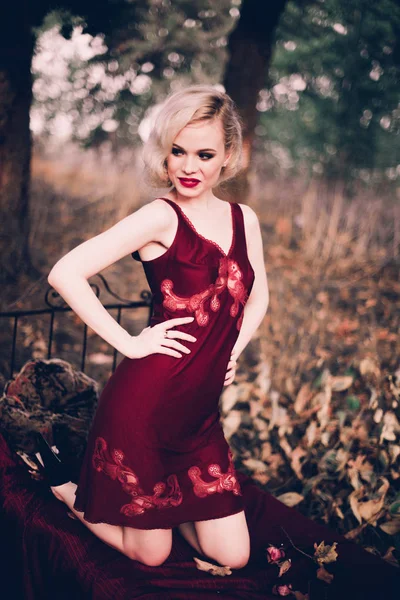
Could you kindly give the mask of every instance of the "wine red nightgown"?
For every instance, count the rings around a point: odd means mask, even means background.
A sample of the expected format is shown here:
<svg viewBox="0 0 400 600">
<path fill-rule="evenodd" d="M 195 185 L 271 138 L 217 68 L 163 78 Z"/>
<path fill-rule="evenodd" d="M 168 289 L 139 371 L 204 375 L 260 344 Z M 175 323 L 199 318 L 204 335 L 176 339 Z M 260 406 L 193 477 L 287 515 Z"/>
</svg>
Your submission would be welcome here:
<svg viewBox="0 0 400 600">
<path fill-rule="evenodd" d="M 178 340 L 192 350 L 190 354 L 183 353 L 181 358 L 159 353 L 137 359 L 123 358 L 103 389 L 89 434 L 87 447 L 80 474 L 74 508 L 84 512 L 85 519 L 91 522 L 103 522 L 143 529 L 172 528 L 183 522 L 213 519 L 237 513 L 244 509 L 242 492 L 235 472 L 232 453 L 225 438 L 220 420 L 219 402 L 231 353 L 242 323 L 244 306 L 250 294 L 254 281 L 254 272 L 247 254 L 243 213 L 239 204 L 230 203 L 233 235 L 230 249 L 227 254 L 216 243 L 200 235 L 179 205 L 170 199 L 163 198 L 177 214 L 178 225 L 173 243 L 160 257 L 142 263 L 155 302 L 150 327 L 175 317 L 194 316 L 194 321 L 173 328 L 195 335 L 197 341 Z M 139 254 L 135 251 L 133 258 L 140 260 Z"/>
</svg>

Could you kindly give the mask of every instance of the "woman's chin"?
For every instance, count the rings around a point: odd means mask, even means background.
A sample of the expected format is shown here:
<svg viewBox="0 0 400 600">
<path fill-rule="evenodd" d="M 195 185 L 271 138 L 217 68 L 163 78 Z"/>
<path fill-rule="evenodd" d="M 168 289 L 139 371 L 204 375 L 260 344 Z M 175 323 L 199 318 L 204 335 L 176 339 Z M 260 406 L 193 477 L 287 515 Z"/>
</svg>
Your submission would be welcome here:
<svg viewBox="0 0 400 600">
<path fill-rule="evenodd" d="M 179 183 L 175 184 L 174 183 L 174 187 L 180 196 L 195 197 L 208 190 L 208 188 L 201 184 L 201 183 L 193 187 L 186 187 Z"/>
</svg>

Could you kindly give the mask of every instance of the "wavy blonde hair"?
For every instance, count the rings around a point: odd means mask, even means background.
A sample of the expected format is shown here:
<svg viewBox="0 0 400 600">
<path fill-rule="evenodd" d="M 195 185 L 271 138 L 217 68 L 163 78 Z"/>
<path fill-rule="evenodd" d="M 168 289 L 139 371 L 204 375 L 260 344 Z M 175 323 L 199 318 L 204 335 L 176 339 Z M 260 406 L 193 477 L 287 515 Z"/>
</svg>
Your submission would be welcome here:
<svg viewBox="0 0 400 600">
<path fill-rule="evenodd" d="M 168 176 L 166 165 L 167 158 L 172 149 L 173 141 L 181 130 L 187 125 L 217 119 L 221 120 L 224 133 L 225 149 L 231 153 L 227 166 L 222 168 L 218 183 L 230 179 L 239 171 L 241 164 L 242 142 L 242 131 L 241 122 L 233 100 L 225 93 L 218 90 L 210 85 L 193 85 L 168 96 L 157 115 L 148 139 L 144 146 L 142 155 L 149 180 L 155 187 L 163 187 L 171 185 Z"/>
</svg>

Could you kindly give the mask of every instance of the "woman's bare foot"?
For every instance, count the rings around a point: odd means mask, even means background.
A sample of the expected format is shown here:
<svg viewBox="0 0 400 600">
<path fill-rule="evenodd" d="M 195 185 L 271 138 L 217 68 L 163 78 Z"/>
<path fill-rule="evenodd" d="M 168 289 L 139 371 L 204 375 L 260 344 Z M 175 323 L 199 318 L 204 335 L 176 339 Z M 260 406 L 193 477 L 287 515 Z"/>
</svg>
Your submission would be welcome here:
<svg viewBox="0 0 400 600">
<path fill-rule="evenodd" d="M 67 490 L 72 483 L 73 482 L 69 482 L 58 486 L 52 487 L 50 487 L 50 488 L 55 497 L 62 502 L 65 502 L 65 492 L 67 487 Z"/>
</svg>

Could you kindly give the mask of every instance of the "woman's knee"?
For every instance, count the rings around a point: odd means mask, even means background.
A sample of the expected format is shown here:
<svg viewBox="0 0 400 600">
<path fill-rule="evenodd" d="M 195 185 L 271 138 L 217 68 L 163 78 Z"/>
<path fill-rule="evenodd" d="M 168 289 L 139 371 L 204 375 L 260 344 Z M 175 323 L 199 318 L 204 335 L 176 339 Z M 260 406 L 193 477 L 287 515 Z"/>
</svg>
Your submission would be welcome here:
<svg viewBox="0 0 400 600">
<path fill-rule="evenodd" d="M 229 567 L 234 569 L 238 569 L 243 568 L 248 564 L 250 556 L 250 552 L 245 548 L 224 548 L 212 547 L 207 553 L 207 549 L 205 549 L 206 554 L 211 558 L 217 561 L 220 565 Z"/>
<path fill-rule="evenodd" d="M 207 538 L 203 537 L 200 541 L 201 548 L 205 555 L 217 561 L 224 566 L 228 566 L 235 569 L 239 569 L 244 567 L 248 564 L 250 556 L 250 540 L 249 535 L 243 535 L 243 537 L 238 536 L 236 540 L 230 540 L 223 537 L 222 538 L 208 536 Z"/>
<path fill-rule="evenodd" d="M 172 548 L 166 547 L 167 548 L 146 548 L 138 550 L 138 556 L 137 560 L 148 566 L 153 566 L 153 567 L 162 565 L 166 560 L 170 554 Z"/>
<path fill-rule="evenodd" d="M 124 547 L 124 554 L 133 560 L 137 560 L 148 566 L 158 566 L 164 563 L 170 554 L 172 547 L 172 531 L 166 530 L 161 534 L 147 532 L 143 535 L 140 534 L 134 537 L 130 536 L 125 540 Z"/>
<path fill-rule="evenodd" d="M 242 568 L 249 562 L 250 554 L 250 537 L 244 513 L 244 512 L 215 520 L 199 522 L 195 522 L 196 529 L 200 545 L 204 554 L 209 557 L 217 561 L 222 565 L 237 569 Z"/>
</svg>

